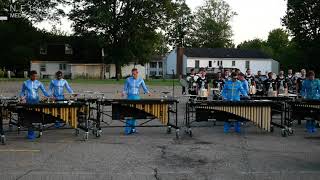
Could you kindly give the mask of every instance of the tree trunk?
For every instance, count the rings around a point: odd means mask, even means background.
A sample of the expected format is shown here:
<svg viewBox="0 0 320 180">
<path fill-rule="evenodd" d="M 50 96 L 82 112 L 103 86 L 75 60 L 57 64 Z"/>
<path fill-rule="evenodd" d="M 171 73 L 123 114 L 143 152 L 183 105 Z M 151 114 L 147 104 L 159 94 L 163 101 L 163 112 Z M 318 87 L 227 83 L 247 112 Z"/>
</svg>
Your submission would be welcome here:
<svg viewBox="0 0 320 180">
<path fill-rule="evenodd" d="M 118 82 L 121 77 L 121 67 L 119 63 L 116 63 L 116 78 Z"/>
</svg>

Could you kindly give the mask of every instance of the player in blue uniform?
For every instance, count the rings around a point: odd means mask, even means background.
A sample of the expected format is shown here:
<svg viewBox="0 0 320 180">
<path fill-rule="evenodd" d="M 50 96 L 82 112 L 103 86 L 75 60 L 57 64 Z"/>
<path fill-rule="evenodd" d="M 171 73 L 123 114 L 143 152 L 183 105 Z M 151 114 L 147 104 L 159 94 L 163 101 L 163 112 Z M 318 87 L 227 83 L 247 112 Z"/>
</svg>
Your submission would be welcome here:
<svg viewBox="0 0 320 180">
<path fill-rule="evenodd" d="M 248 97 L 248 95 L 246 91 L 244 89 L 241 82 L 238 79 L 238 74 L 234 72 L 230 75 L 232 79 L 225 82 L 224 87 L 222 91 L 222 96 L 224 101 L 240 101 L 240 95 L 245 96 L 243 97 Z M 238 133 L 240 133 L 241 129 L 241 123 L 240 121 L 236 121 L 235 126 L 235 131 Z M 229 121 L 225 121 L 224 128 L 224 132 L 227 133 L 229 132 L 230 127 L 230 123 Z"/>
<path fill-rule="evenodd" d="M 138 76 L 138 70 L 135 68 L 133 68 L 132 71 L 132 76 L 126 79 L 126 82 L 125 82 L 122 94 L 122 96 L 125 96 L 126 95 L 128 100 L 140 100 L 140 87 L 142 87 L 144 91 L 145 94 L 149 94 L 149 96 L 151 95 L 144 81 L 141 77 Z M 135 127 L 136 121 L 135 119 L 128 119 L 130 120 L 126 120 L 125 134 L 129 135 L 130 134 L 135 133 L 136 131 Z"/>
<path fill-rule="evenodd" d="M 40 99 L 39 94 L 39 89 L 41 90 L 43 94 L 47 97 L 51 97 L 50 96 L 45 89 L 43 85 L 40 81 L 37 80 L 37 72 L 35 71 L 30 71 L 30 79 L 23 82 L 22 88 L 20 93 L 20 97 L 22 101 L 26 101 L 26 103 L 31 104 L 35 104 L 39 103 Z M 30 139 L 35 139 L 35 136 L 32 124 L 27 124 L 28 128 L 28 133 L 27 138 Z"/>
</svg>

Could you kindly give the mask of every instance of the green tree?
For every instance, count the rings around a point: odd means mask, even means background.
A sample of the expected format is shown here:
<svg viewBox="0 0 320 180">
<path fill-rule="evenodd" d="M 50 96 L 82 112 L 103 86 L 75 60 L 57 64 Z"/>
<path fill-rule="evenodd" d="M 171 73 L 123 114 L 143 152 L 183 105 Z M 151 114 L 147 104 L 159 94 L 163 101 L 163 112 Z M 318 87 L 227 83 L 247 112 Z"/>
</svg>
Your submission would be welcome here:
<svg viewBox="0 0 320 180">
<path fill-rule="evenodd" d="M 230 23 L 231 19 L 237 14 L 232 11 L 228 3 L 223 0 L 206 0 L 204 5 L 202 7 L 198 8 L 195 14 L 195 18 L 192 31 L 191 39 L 193 47 L 201 47 L 210 48 L 227 47 L 232 46 L 232 34 L 233 36 L 232 29 Z"/>
<path fill-rule="evenodd" d="M 267 43 L 268 47 L 270 47 L 273 51 L 273 58 L 280 61 L 281 64 L 283 60 L 282 57 L 282 55 L 283 53 L 288 50 L 289 42 L 289 35 L 285 30 L 281 29 L 276 29 L 269 32 Z"/>
<path fill-rule="evenodd" d="M 289 45 L 289 35 L 285 30 L 278 28 L 280 29 L 275 29 L 270 32 L 269 33 L 267 42 L 269 47 L 271 47 L 274 51 L 276 53 L 281 53 L 281 51 Z"/>
<path fill-rule="evenodd" d="M 255 49 L 260 50 L 265 53 L 269 55 L 269 56 L 273 56 L 274 52 L 273 54 L 273 49 L 269 47 L 267 42 L 260 39 L 252 39 L 254 40 L 245 41 L 241 43 L 237 46 L 237 48 L 242 49 Z"/>
<path fill-rule="evenodd" d="M 185 41 L 189 39 L 190 39 L 190 31 L 192 27 L 193 21 L 193 16 L 191 10 L 184 0 L 178 0 L 174 3 L 173 4 L 173 8 L 172 12 L 168 18 L 168 20 L 165 28 L 168 44 L 174 47 L 176 46 L 181 47 L 190 46 L 189 42 Z"/>
<path fill-rule="evenodd" d="M 155 51 L 155 41 L 157 38 L 157 34 L 156 30 L 164 27 L 164 22 L 167 18 L 169 13 L 172 8 L 172 4 L 170 0 L 164 0 L 160 1 L 156 0 L 150 0 L 146 1 L 138 0 L 134 1 L 122 0 L 74 0 L 73 3 L 74 8 L 73 9 L 69 16 L 74 23 L 74 29 L 77 35 L 88 33 L 92 33 L 101 38 L 102 45 L 106 50 L 106 60 L 110 61 L 116 64 L 116 70 L 117 78 L 120 73 L 121 66 L 131 61 L 143 63 L 148 61 Z"/>
<path fill-rule="evenodd" d="M 1 41 L 0 46 L 0 67 L 4 67 L 11 70 L 24 70 L 28 69 L 29 65 L 31 59 L 35 57 L 35 50 L 38 46 L 40 42 L 42 32 L 40 32 L 35 28 L 34 28 L 29 20 L 22 18 L 20 19 L 11 19 L 10 21 L 0 22 L 0 37 Z"/>
<path fill-rule="evenodd" d="M 316 70 L 319 69 L 320 64 L 319 60 L 320 52 L 320 0 L 288 0 L 287 7 L 287 11 L 286 15 L 283 19 L 283 23 L 290 31 L 293 37 L 292 41 L 296 44 L 297 50 L 304 54 L 300 56 L 301 59 L 297 60 L 302 67 L 302 65 L 307 68 Z"/>
</svg>

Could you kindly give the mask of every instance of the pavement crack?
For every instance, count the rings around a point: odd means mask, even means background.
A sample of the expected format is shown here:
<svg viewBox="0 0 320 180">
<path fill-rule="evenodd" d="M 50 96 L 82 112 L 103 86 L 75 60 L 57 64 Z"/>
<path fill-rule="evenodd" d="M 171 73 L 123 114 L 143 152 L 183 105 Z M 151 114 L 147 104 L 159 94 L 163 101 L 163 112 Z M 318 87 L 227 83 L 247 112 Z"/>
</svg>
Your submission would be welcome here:
<svg viewBox="0 0 320 180">
<path fill-rule="evenodd" d="M 153 175 L 156 180 L 161 180 L 161 178 L 159 176 L 158 169 L 157 168 L 153 168 L 154 173 L 153 174 Z"/>
<path fill-rule="evenodd" d="M 20 176 L 15 179 L 17 180 L 21 179 L 25 176 L 26 176 L 31 173 L 34 169 L 32 169 L 26 172 Z"/>
<path fill-rule="evenodd" d="M 159 149 L 160 147 L 161 157 L 162 158 L 164 159 L 166 155 L 166 152 L 167 146 L 158 146 Z"/>
<path fill-rule="evenodd" d="M 248 144 L 247 137 L 243 136 L 238 137 L 240 138 L 240 147 L 242 156 L 241 158 L 243 163 L 244 163 L 243 167 L 245 168 L 245 172 L 251 172 L 252 170 L 250 164 L 247 149 L 248 151 Z M 253 178 L 250 174 L 250 176 L 246 178 L 249 179 L 253 179 Z"/>
</svg>

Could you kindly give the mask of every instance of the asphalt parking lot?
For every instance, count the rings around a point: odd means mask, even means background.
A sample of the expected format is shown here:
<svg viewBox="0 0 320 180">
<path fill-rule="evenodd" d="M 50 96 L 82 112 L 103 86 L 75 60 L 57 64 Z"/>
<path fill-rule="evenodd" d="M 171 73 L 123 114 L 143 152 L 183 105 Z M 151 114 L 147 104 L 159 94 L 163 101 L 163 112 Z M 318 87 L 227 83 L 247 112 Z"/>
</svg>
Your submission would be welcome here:
<svg viewBox="0 0 320 180">
<path fill-rule="evenodd" d="M 96 138 L 91 135 L 88 141 L 83 141 L 81 136 L 74 136 L 74 130 L 54 130 L 46 131 L 42 137 L 34 141 L 25 140 L 25 133 L 7 132 L 7 145 L 0 146 L 0 179 L 28 179 L 32 180 L 39 179 L 108 179 L 125 180 L 146 179 L 165 180 L 176 179 L 183 180 L 196 179 L 203 180 L 220 179 L 233 180 L 237 179 L 250 180 L 278 179 L 283 180 L 307 179 L 314 180 L 320 178 L 320 137 L 319 132 L 311 135 L 306 133 L 302 125 L 294 125 L 295 134 L 285 138 L 281 137 L 279 129 L 275 128 L 275 133 L 266 133 L 250 124 L 246 125 L 241 134 L 232 133 L 224 134 L 222 125 L 213 126 L 209 123 L 200 123 L 208 127 L 193 128 L 194 137 L 190 137 L 181 132 L 181 137 L 178 141 L 173 134 L 166 134 L 166 128 L 139 128 L 137 134 L 125 136 L 122 128 L 103 129 L 102 137 Z M 110 97 L 117 97 L 116 93 L 121 90 L 121 86 L 96 84 L 73 84 L 73 88 L 79 92 L 88 90 L 104 92 Z M 16 82 L 0 82 L 0 94 L 7 96 L 16 95 L 21 85 Z M 179 123 L 183 130 L 184 118 L 184 109 L 185 99 L 180 97 L 179 112 Z M 150 87 L 156 96 L 162 91 L 171 91 L 171 87 L 155 87 Z M 180 92 L 178 88 L 176 92 Z"/>
</svg>

